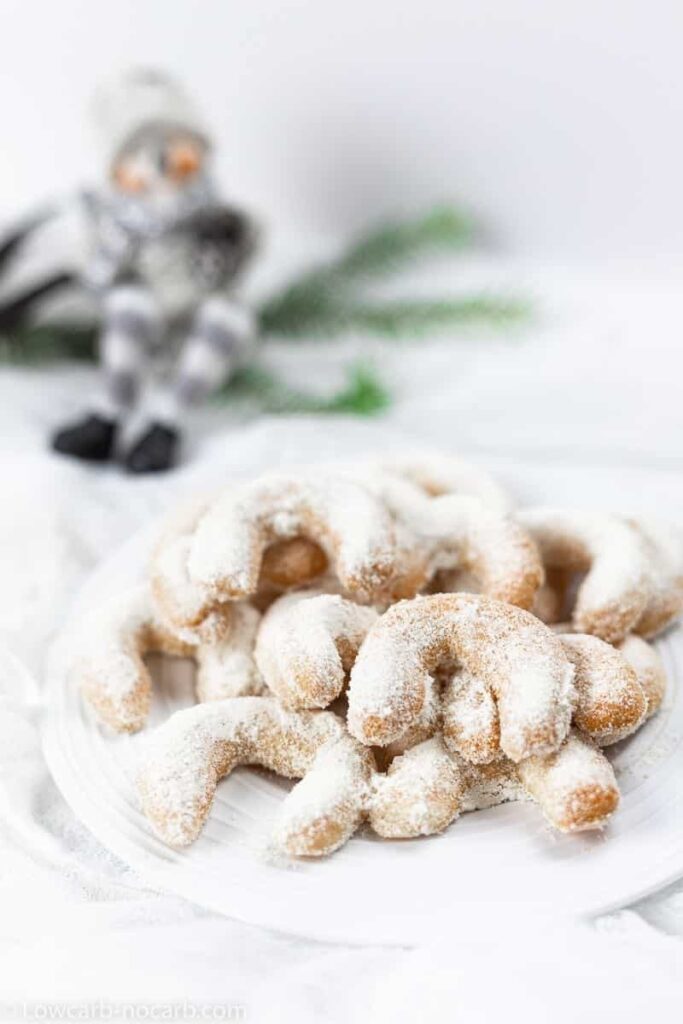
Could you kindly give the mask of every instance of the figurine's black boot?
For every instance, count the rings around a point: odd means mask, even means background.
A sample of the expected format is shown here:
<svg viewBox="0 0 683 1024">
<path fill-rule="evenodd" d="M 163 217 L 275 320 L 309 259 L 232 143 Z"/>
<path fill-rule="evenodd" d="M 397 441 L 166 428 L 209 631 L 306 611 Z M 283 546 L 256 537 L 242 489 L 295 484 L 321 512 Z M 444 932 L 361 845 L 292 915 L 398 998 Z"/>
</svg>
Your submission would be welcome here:
<svg viewBox="0 0 683 1024">
<path fill-rule="evenodd" d="M 52 438 L 52 448 L 56 451 L 85 461 L 104 462 L 111 458 L 116 438 L 117 423 L 93 413 L 87 415 L 80 420 L 56 432 Z"/>
<path fill-rule="evenodd" d="M 159 423 L 152 423 L 147 430 L 137 441 L 129 451 L 124 461 L 127 470 L 134 473 L 142 473 L 163 471 L 171 468 L 175 465 L 180 445 L 180 435 L 179 431 L 167 425 Z"/>
</svg>

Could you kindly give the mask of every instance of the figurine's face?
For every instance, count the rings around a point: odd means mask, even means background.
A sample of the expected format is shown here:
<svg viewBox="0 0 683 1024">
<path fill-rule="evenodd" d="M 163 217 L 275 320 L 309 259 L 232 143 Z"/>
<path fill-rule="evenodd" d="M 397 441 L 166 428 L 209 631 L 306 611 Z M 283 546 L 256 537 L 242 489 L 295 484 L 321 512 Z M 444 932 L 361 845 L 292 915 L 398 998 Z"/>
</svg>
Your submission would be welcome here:
<svg viewBox="0 0 683 1024">
<path fill-rule="evenodd" d="M 189 135 L 175 134 L 165 134 L 154 137 L 143 137 L 137 142 L 128 146 L 117 160 L 112 169 L 112 181 L 115 188 L 125 194 L 154 199 L 172 198 L 189 185 L 202 170 L 206 157 L 206 147 L 197 139 Z"/>
</svg>

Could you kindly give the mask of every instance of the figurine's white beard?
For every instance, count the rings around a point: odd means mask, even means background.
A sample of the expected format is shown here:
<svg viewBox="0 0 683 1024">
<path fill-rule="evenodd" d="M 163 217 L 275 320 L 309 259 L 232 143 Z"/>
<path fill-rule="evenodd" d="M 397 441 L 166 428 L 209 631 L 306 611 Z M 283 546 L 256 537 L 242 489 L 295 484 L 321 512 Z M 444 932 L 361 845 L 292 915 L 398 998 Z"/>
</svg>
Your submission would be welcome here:
<svg viewBox="0 0 683 1024">
<path fill-rule="evenodd" d="M 186 189 L 179 189 L 163 181 L 158 186 L 147 191 L 144 196 L 144 204 L 152 214 L 165 219 L 170 219 L 174 217 L 178 208 L 183 206 L 182 194 Z"/>
<path fill-rule="evenodd" d="M 177 189 L 164 182 L 140 195 L 131 195 L 114 188 L 109 189 L 102 197 L 100 205 L 111 219 L 132 236 L 144 238 L 157 237 L 171 228 L 179 221 L 196 211 L 207 207 L 215 201 L 215 192 L 213 184 L 207 175 L 200 175 L 184 188 Z"/>
</svg>

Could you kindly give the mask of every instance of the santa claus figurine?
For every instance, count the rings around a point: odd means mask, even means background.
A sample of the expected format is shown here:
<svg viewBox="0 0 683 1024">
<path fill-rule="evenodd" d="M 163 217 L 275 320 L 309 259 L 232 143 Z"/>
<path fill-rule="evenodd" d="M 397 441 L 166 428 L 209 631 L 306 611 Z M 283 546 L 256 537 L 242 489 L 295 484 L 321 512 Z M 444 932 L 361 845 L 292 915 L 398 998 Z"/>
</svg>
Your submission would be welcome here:
<svg viewBox="0 0 683 1024">
<path fill-rule="evenodd" d="M 178 459 L 184 413 L 222 385 L 245 355 L 254 337 L 254 316 L 238 301 L 236 289 L 254 249 L 255 229 L 244 214 L 220 201 L 211 176 L 212 143 L 192 103 L 177 83 L 162 73 L 142 71 L 129 74 L 99 94 L 96 104 L 97 126 L 106 138 L 106 177 L 102 187 L 79 196 L 86 240 L 86 256 L 76 277 L 98 304 L 101 385 L 79 417 L 53 434 L 53 449 L 84 461 L 103 462 L 119 454 L 125 467 L 135 473 L 166 470 Z M 35 288 L 11 307 L 25 313 L 31 300 L 74 280 L 71 274 L 58 275 Z M 122 428 L 133 409 L 144 426 L 122 453 Z M 20 243 L 20 234 L 6 241 L 4 251 Z M 154 368 L 157 388 L 144 388 Z"/>
</svg>

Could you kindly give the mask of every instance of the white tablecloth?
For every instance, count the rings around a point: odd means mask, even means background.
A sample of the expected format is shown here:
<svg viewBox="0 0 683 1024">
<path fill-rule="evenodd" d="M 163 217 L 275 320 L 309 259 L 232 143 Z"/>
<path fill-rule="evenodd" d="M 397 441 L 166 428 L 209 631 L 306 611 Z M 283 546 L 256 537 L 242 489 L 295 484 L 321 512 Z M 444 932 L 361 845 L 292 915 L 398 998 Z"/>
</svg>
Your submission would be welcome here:
<svg viewBox="0 0 683 1024">
<path fill-rule="evenodd" d="M 67 1004 L 73 1020 L 85 1001 L 91 1014 L 122 1013 L 133 1002 L 139 1018 L 172 1013 L 196 1018 L 200 1006 L 214 1019 L 491 1021 L 495 1014 L 531 1022 L 650 1018 L 661 1023 L 679 1019 L 683 969 L 683 889 L 675 886 L 631 908 L 589 924 L 508 920 L 503 906 L 493 934 L 465 935 L 458 928 L 420 949 L 349 948 L 296 939 L 216 916 L 168 895 L 152 892 L 126 867 L 101 847 L 71 813 L 46 772 L 39 745 L 40 702 L 33 698 L 15 658 L 40 681 L 45 652 L 79 584 L 91 568 L 188 485 L 208 458 L 243 459 L 245 449 L 289 455 L 286 439 L 296 435 L 263 422 L 243 424 L 231 410 L 211 410 L 197 419 L 192 462 L 162 479 L 128 479 L 113 468 L 94 471 L 46 454 L 44 437 L 51 426 L 66 417 L 94 380 L 90 371 L 5 369 L 0 374 L 0 636 L 3 642 L 0 679 L 0 998 L 20 1014 L 44 1015 L 44 1004 Z M 374 355 L 396 392 L 396 404 L 383 422 L 426 442 L 474 456 L 509 474 L 516 458 L 535 459 L 557 474 L 567 462 L 586 465 L 587 481 L 599 479 L 601 466 L 619 464 L 637 480 L 640 468 L 660 470 L 657 494 L 633 485 L 638 506 L 679 518 L 683 502 L 683 403 L 680 399 L 683 302 L 672 275 L 599 274 L 473 266 L 458 271 L 460 283 L 519 284 L 539 297 L 540 318 L 512 338 L 477 334 L 458 340 L 374 345 Z M 292 378 L 334 384 L 339 365 L 369 343 L 357 338 L 335 349 L 315 345 L 281 347 L 268 358 Z M 343 454 L 345 432 L 354 426 L 341 420 L 336 436 Z"/>
</svg>

